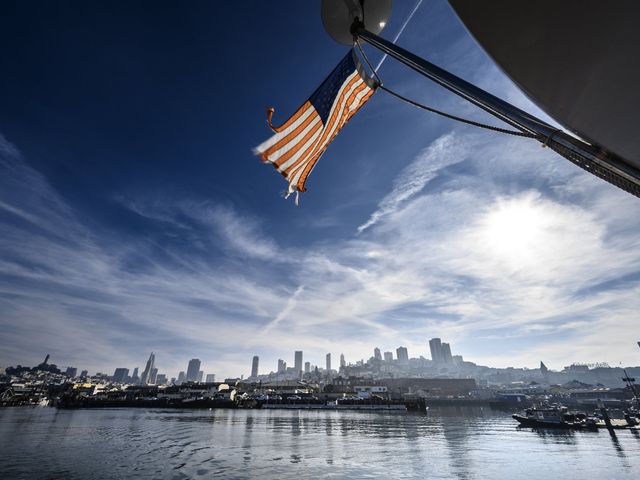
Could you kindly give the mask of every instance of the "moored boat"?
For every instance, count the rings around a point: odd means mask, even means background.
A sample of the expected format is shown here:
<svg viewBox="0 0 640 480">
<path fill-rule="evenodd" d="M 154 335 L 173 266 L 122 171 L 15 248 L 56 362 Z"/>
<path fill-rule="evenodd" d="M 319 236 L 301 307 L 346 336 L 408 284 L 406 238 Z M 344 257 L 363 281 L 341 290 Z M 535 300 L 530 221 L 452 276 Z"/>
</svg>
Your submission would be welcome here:
<svg viewBox="0 0 640 480">
<path fill-rule="evenodd" d="M 571 412 L 564 406 L 553 405 L 551 406 L 534 407 L 526 409 L 523 414 L 515 414 L 511 417 L 519 422 L 520 426 L 528 427 L 547 428 L 574 429 L 596 429 L 596 419 L 590 417 L 583 413 Z"/>
</svg>

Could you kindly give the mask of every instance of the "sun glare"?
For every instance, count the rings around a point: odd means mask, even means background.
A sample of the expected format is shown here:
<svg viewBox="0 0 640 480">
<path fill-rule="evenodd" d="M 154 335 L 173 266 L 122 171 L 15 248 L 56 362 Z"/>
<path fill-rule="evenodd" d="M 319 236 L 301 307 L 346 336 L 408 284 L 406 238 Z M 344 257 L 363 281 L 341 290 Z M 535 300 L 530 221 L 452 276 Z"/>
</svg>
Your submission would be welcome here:
<svg viewBox="0 0 640 480">
<path fill-rule="evenodd" d="M 548 223 L 545 217 L 543 208 L 535 203 L 535 199 L 529 197 L 499 202 L 495 209 L 486 215 L 483 225 L 483 235 L 489 247 L 497 254 L 523 260 L 531 256 L 533 252 L 543 239 L 546 224 Z"/>
</svg>

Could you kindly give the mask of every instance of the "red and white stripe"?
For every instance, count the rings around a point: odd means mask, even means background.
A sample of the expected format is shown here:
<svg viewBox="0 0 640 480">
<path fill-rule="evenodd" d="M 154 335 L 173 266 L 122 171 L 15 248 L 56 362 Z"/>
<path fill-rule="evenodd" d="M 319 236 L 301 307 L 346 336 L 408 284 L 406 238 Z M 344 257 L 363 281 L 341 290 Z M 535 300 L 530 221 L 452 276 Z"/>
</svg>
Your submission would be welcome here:
<svg viewBox="0 0 640 480">
<path fill-rule="evenodd" d="M 324 151 L 339 131 L 376 90 L 367 84 L 356 69 L 345 81 L 336 95 L 325 125 L 309 100 L 303 104 L 299 110 L 280 127 L 276 129 L 277 133 L 257 147 L 255 151 L 264 161 L 272 164 L 286 179 L 289 183 L 289 193 L 296 191 L 302 192 L 306 191 L 305 184 L 307 178 Z"/>
</svg>

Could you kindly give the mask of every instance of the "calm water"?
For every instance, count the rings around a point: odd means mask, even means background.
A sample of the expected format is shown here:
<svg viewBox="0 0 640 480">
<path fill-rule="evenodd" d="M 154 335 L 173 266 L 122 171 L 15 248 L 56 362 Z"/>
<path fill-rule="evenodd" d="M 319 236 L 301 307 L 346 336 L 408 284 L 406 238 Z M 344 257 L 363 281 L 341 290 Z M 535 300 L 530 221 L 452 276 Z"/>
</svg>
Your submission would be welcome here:
<svg viewBox="0 0 640 480">
<path fill-rule="evenodd" d="M 429 416 L 364 412 L 327 412 L 240 410 L 194 411 L 124 409 L 60 411 L 50 407 L 0 409 L 0 477 L 4 479 L 105 479 L 140 478 L 144 479 L 223 478 L 414 478 L 509 479 L 592 478 L 611 479 L 640 478 L 640 432 L 620 431 L 614 438 L 607 432 L 561 432 L 518 429 L 508 414 L 485 409 L 432 408 Z"/>
</svg>

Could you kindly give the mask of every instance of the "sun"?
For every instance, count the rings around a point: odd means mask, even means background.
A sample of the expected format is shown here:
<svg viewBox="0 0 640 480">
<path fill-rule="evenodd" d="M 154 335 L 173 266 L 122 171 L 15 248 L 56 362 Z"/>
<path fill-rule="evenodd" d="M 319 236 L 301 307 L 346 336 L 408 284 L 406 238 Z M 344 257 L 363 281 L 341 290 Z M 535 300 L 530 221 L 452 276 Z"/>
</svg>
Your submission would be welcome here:
<svg viewBox="0 0 640 480">
<path fill-rule="evenodd" d="M 530 195 L 527 196 L 498 201 L 486 215 L 481 222 L 481 231 L 485 246 L 498 255 L 519 261 L 524 261 L 530 258 L 545 240 L 545 235 L 549 222 L 544 208 L 540 205 L 536 196 Z"/>
</svg>

